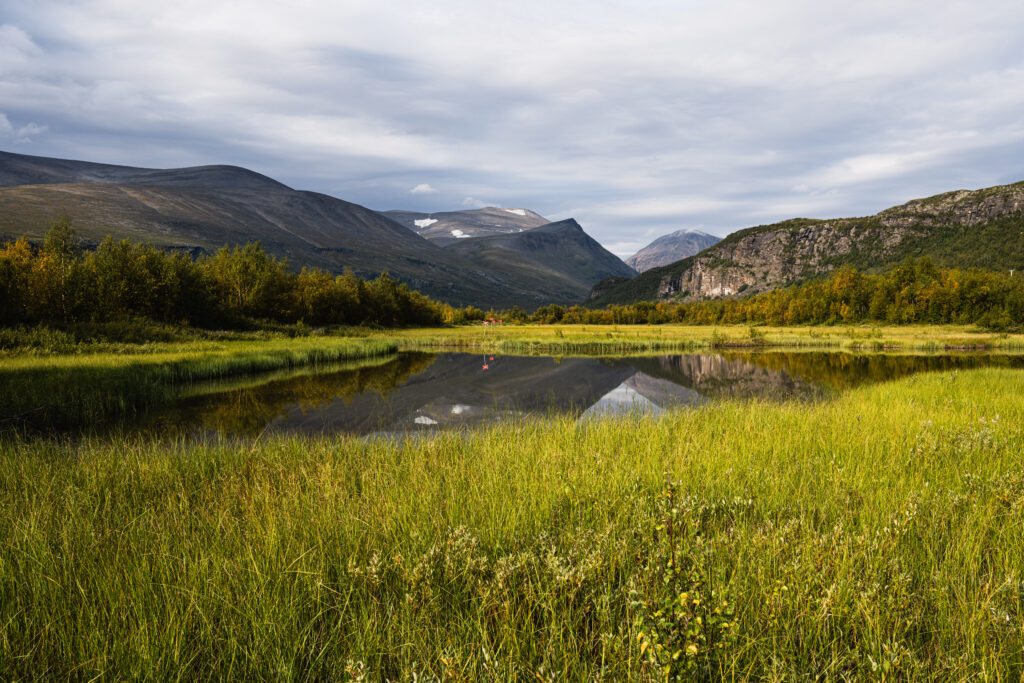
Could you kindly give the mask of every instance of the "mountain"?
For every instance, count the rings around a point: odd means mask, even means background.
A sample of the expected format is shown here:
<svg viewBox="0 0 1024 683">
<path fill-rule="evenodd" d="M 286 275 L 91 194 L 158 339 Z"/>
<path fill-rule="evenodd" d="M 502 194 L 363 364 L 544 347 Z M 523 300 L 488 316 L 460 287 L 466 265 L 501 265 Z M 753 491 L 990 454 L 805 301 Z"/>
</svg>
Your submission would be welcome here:
<svg viewBox="0 0 1024 683">
<path fill-rule="evenodd" d="M 296 190 L 251 170 L 232 166 L 206 166 L 177 169 L 145 169 L 0 152 L 0 240 L 24 236 L 39 243 L 55 216 L 66 212 L 78 234 L 89 244 L 96 244 L 108 234 L 194 254 L 211 253 L 223 246 L 259 241 L 268 253 L 289 259 L 293 267 L 314 266 L 339 274 L 346 267 L 367 278 L 385 271 L 432 297 L 457 305 L 502 308 L 518 305 L 530 310 L 547 303 L 574 303 L 561 294 L 561 281 L 554 291 L 536 277 L 549 266 L 543 258 L 536 264 L 524 261 L 496 270 L 443 248 L 370 209 L 323 194 Z M 578 277 L 576 265 L 568 264 L 572 279 Z"/>
<path fill-rule="evenodd" d="M 189 187 L 264 190 L 291 190 L 288 186 L 256 172 L 236 166 L 222 165 L 205 166 L 177 169 L 149 169 L 72 160 L 68 160 L 0 152 L 0 187 L 24 185 L 98 183 L 129 185 L 146 185 L 166 187 Z"/>
<path fill-rule="evenodd" d="M 548 219 L 527 209 L 513 208 L 486 207 L 479 209 L 432 213 L 424 213 L 400 210 L 385 211 L 380 213 L 414 231 L 421 236 L 443 246 L 461 239 L 499 234 L 522 232 L 549 223 Z"/>
<path fill-rule="evenodd" d="M 960 190 L 908 202 L 868 217 L 822 220 L 799 218 L 737 231 L 703 252 L 671 264 L 652 269 L 626 282 L 598 283 L 589 305 L 601 306 L 610 303 L 630 303 L 640 300 L 684 300 L 752 294 L 822 276 L 842 265 L 850 265 L 866 272 L 881 272 L 910 257 L 929 257 L 941 267 L 1024 270 L 1024 182 L 972 191 Z"/>
<path fill-rule="evenodd" d="M 577 303 L 586 297 L 595 282 L 611 276 L 632 277 L 636 273 L 620 259 L 587 235 L 575 220 L 568 219 L 519 232 L 463 239 L 445 246 L 445 251 L 454 253 L 500 277 L 516 277 L 526 286 L 543 290 L 549 293 L 553 303 Z"/>
<path fill-rule="evenodd" d="M 659 266 L 667 265 L 698 253 L 720 241 L 719 237 L 695 230 L 682 229 L 658 238 L 624 261 L 630 266 L 640 273 Z"/>
</svg>

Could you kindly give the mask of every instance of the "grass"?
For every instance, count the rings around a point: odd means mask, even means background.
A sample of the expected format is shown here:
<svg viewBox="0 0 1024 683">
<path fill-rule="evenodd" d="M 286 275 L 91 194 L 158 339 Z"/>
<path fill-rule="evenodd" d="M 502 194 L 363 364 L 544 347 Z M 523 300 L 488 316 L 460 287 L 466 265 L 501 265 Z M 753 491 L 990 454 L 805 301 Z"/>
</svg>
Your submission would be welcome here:
<svg viewBox="0 0 1024 683">
<path fill-rule="evenodd" d="M 1 678 L 320 680 L 653 680 L 750 679 L 1019 680 L 1024 670 L 1024 405 L 1020 370 L 988 369 L 930 374 L 853 389 L 833 401 L 811 405 L 728 403 L 663 416 L 577 422 L 552 418 L 397 443 L 336 438 L 273 437 L 259 441 L 191 442 L 124 438 L 0 441 L 0 665 Z"/>
<path fill-rule="evenodd" d="M 643 325 L 516 325 L 488 326 L 476 325 L 451 328 L 400 330 L 387 333 L 387 338 L 396 340 L 403 349 L 430 350 L 434 349 L 489 350 L 505 353 L 609 354 L 638 353 L 660 351 L 691 351 L 713 348 L 750 348 L 781 347 L 794 349 L 807 348 L 877 351 L 887 350 L 922 351 L 965 350 L 1024 350 L 1024 335 L 981 332 L 970 326 L 904 326 L 882 327 L 852 326 L 772 327 L 740 325 L 729 326 Z"/>
<path fill-rule="evenodd" d="M 239 341 L 148 344 L 131 353 L 91 353 L 57 356 L 19 355 L 0 360 L 0 427 L 59 428 L 64 425 L 103 424 L 121 417 L 129 417 L 173 399 L 173 386 L 184 384 L 291 368 L 382 356 L 397 351 L 396 343 L 378 339 L 325 338 L 308 337 L 263 341 Z"/>
</svg>

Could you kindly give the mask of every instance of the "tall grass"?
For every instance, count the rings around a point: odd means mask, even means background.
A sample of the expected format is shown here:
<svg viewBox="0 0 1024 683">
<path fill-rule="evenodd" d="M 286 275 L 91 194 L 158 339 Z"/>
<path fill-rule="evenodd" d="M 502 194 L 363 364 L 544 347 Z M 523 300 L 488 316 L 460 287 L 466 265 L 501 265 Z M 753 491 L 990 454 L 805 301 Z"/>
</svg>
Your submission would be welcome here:
<svg viewBox="0 0 1024 683">
<path fill-rule="evenodd" d="M 0 360 L 0 427 L 60 428 L 69 425 L 100 424 L 122 417 L 130 417 L 171 400 L 175 385 L 305 366 L 392 354 L 398 349 L 394 343 L 384 340 L 313 338 L 300 338 L 253 342 L 206 342 L 193 345 L 187 350 L 158 350 L 148 354 L 90 354 L 50 357 L 22 356 Z"/>
<path fill-rule="evenodd" d="M 1014 351 L 1024 350 L 1024 335 L 985 332 L 969 326 L 901 326 L 883 327 L 847 326 L 774 327 L 742 325 L 708 326 L 681 325 L 532 325 L 469 326 L 441 329 L 396 330 L 387 336 L 398 341 L 403 349 L 450 349 L 528 354 L 592 355 L 750 348 L 837 349 L 872 351 L 894 350 L 936 352 L 947 350 L 991 350 Z"/>
<path fill-rule="evenodd" d="M 554 418 L 400 443 L 324 438 L 278 437 L 260 441 L 211 443 L 118 439 L 3 441 L 0 451 L 0 678 L 384 680 L 595 680 L 806 679 L 1018 680 L 1024 671 L 1024 408 L 1021 370 L 989 369 L 923 375 L 860 388 L 822 405 L 728 403 L 651 418 L 575 422 Z"/>
</svg>

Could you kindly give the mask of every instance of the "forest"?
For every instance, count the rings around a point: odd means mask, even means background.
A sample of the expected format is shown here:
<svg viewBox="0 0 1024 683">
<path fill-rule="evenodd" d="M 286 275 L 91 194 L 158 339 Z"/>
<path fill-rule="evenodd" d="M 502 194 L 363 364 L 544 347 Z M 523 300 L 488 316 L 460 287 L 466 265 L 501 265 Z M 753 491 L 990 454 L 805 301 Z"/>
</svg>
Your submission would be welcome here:
<svg viewBox="0 0 1024 683">
<path fill-rule="evenodd" d="M 990 330 L 1007 331 L 1019 329 L 1024 323 L 1024 275 L 975 269 L 939 269 L 928 257 L 907 260 L 886 274 L 867 275 L 850 266 L 840 267 L 829 277 L 740 299 L 717 299 L 683 303 L 664 303 L 638 302 L 631 305 L 609 305 L 603 309 L 589 309 L 582 306 L 564 307 L 551 305 L 540 308 L 530 315 L 516 309 L 503 313 L 505 320 L 552 324 L 556 323 L 595 324 L 749 324 L 786 325 L 867 323 L 904 324 L 975 324 Z"/>
<path fill-rule="evenodd" d="M 312 325 L 364 325 L 390 327 L 439 324 L 447 308 L 383 273 L 373 280 L 364 280 L 347 271 L 339 277 L 318 269 L 304 268 L 298 273 L 290 272 L 288 262 L 267 254 L 257 242 L 232 248 L 226 246 L 211 256 L 194 259 L 183 253 L 171 253 L 152 246 L 108 237 L 94 250 L 83 250 L 67 218 L 54 221 L 41 246 L 36 247 L 23 238 L 0 246 L 0 325 L 49 323 L 104 322 L 139 317 L 162 323 L 207 328 L 251 326 L 255 320 Z"/>
</svg>

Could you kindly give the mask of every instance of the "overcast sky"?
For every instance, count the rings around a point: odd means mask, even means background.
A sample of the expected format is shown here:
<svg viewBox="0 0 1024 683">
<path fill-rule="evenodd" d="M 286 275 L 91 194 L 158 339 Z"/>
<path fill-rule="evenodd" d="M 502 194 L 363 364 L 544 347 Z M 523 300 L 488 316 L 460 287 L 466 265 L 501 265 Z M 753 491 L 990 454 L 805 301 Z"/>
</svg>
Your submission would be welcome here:
<svg viewBox="0 0 1024 683">
<path fill-rule="evenodd" d="M 491 205 L 530 208 L 552 219 L 574 217 L 605 246 L 624 257 L 663 233 L 689 227 L 716 234 L 796 216 L 828 217 L 870 214 L 918 196 L 1024 180 L 1024 13 L 1019 0 L 836 2 L 826 0 L 726 1 L 421 1 L 281 0 L 140 2 L 136 0 L 0 0 L 0 148 L 14 152 L 152 167 L 228 163 L 246 166 L 300 189 L 321 191 L 374 208 L 434 211 Z"/>
</svg>

